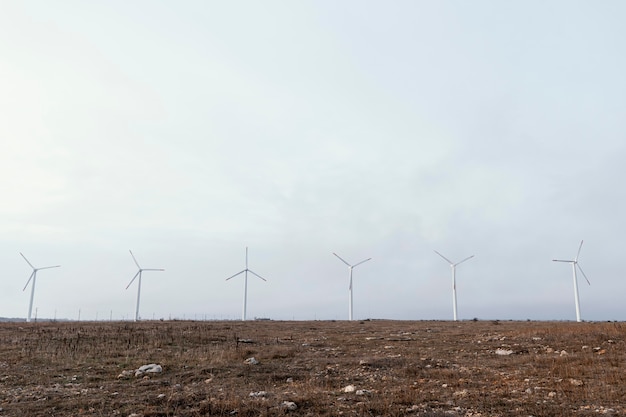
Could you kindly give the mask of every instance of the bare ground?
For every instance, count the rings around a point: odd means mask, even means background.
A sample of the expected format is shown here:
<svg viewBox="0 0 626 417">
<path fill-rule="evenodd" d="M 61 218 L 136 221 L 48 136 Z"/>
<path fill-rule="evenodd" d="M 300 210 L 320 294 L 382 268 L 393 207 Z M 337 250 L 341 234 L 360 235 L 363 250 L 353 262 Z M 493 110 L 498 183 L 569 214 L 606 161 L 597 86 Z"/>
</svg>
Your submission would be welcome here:
<svg viewBox="0 0 626 417">
<path fill-rule="evenodd" d="M 0 416 L 267 416 L 274 415 L 319 416 L 555 416 L 626 415 L 625 325 L 623 323 L 523 322 L 472 321 L 462 322 L 373 320 L 349 322 L 319 321 L 297 322 L 258 321 L 250 322 L 184 322 L 0 323 Z M 162 366 L 163 372 L 148 376 L 120 376 L 125 371 L 132 371 L 151 362 Z M 252 356 L 260 362 L 254 366 L 243 362 Z M 287 401 L 295 403 L 296 410 L 289 410 Z"/>
</svg>

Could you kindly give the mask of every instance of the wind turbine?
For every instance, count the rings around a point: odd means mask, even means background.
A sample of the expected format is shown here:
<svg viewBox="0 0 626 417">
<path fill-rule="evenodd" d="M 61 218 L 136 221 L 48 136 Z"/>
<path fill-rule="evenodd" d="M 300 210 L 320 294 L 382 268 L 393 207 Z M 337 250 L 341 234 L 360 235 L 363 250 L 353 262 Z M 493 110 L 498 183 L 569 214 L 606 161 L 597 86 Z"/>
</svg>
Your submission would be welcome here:
<svg viewBox="0 0 626 417">
<path fill-rule="evenodd" d="M 350 264 L 334 252 L 332 253 L 338 258 L 345 264 L 348 266 L 349 270 L 349 320 L 352 321 L 353 319 L 353 285 L 352 272 L 355 267 L 368 261 L 373 258 L 368 258 L 353 265 Z"/>
<path fill-rule="evenodd" d="M 32 278 L 31 293 L 27 319 L 27 323 L 31 321 L 31 316 L 34 296 L 36 280 L 36 275 L 39 270 L 45 269 L 56 268 L 61 266 L 59 265 L 37 268 L 36 269 L 20 251 L 20 254 L 33 270 L 23 290 L 25 291 Z"/>
<path fill-rule="evenodd" d="M 457 306 L 456 285 L 456 266 L 474 257 L 474 255 L 468 257 L 460 261 L 455 263 L 451 261 L 440 253 L 435 250 L 433 251 L 437 254 L 447 262 L 448 262 L 451 268 L 452 272 L 452 276 L 453 298 L 453 320 L 457 322 Z"/>
<path fill-rule="evenodd" d="M 248 272 L 249 272 L 264 281 L 268 281 L 267 280 L 248 268 L 248 247 L 246 247 L 245 265 L 245 269 L 233 275 L 226 279 L 227 281 L 241 274 L 244 274 L 244 285 L 243 300 L 242 321 L 246 321 L 247 303 L 247 294 Z"/>
<path fill-rule="evenodd" d="M 155 269 L 141 268 L 133 254 L 131 250 L 129 250 L 130 254 L 138 268 L 138 271 L 129 283 L 126 288 L 127 290 L 138 276 L 138 286 L 135 316 L 134 320 L 135 322 L 139 320 L 139 307 L 140 303 L 141 285 L 142 271 L 164 271 L 164 269 Z"/>
<path fill-rule="evenodd" d="M 578 268 L 583 275 L 589 285 L 591 285 L 586 275 L 578 263 L 578 259 L 583 244 L 583 240 L 581 240 L 579 248 L 576 257 L 572 260 L 565 260 L 553 259 L 554 262 L 563 262 L 572 264 L 573 272 L 574 293 L 575 299 L 576 316 L 577 322 L 581 322 L 579 299 L 578 287 L 577 280 L 577 274 L 576 269 Z"/>
</svg>

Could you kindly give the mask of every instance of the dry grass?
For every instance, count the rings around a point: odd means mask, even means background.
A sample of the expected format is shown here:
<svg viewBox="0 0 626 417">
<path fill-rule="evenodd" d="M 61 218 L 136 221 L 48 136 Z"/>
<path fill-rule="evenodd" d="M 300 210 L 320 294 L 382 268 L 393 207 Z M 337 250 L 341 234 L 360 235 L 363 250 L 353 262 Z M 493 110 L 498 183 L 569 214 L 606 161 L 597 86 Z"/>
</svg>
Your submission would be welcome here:
<svg viewBox="0 0 626 417">
<path fill-rule="evenodd" d="M 352 322 L 244 322 L 42 323 L 0 323 L 0 416 L 130 416 L 264 416 L 288 414 L 306 416 L 505 416 L 626 415 L 626 372 L 624 368 L 626 330 L 622 323 L 496 322 L 486 321 L 450 322 L 380 321 Z M 164 373 L 144 378 L 118 378 L 119 373 L 150 363 L 162 364 Z M 299 408 L 291 412 L 280 406 L 285 401 L 294 401 Z M 261 362 L 257 365 L 245 365 L 244 360 L 253 356 Z M 363 393 L 342 391 L 347 385 L 353 385 Z M 497 348 L 514 352 L 509 355 L 496 355 Z M 265 396 L 251 397 L 251 392 L 267 391 Z"/>
</svg>

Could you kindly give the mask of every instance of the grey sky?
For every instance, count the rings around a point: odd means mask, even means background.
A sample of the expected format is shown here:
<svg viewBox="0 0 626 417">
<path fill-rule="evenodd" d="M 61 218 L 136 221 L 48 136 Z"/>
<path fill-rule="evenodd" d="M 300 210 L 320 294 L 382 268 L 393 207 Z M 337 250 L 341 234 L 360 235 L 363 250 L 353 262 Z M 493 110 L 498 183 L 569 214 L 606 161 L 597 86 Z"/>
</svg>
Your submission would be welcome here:
<svg viewBox="0 0 626 417">
<path fill-rule="evenodd" d="M 571 269 L 550 259 L 574 257 L 581 238 L 585 240 L 580 261 L 592 284 L 579 281 L 582 317 L 591 320 L 626 320 L 622 299 L 626 286 L 622 269 L 625 202 L 626 107 L 625 4 L 619 1 L 432 2 L 316 1 L 156 2 L 2 1 L 0 9 L 0 316 L 26 316 L 29 293 L 21 291 L 31 271 L 18 254 L 21 250 L 36 266 L 62 264 L 62 268 L 40 272 L 34 302 L 40 316 L 96 318 L 132 316 L 136 288 L 123 290 L 136 271 L 127 249 L 132 249 L 143 267 L 167 269 L 143 275 L 141 316 L 239 318 L 243 282 L 224 279 L 244 268 L 244 247 L 250 246 L 250 268 L 269 280 L 250 279 L 247 315 L 282 319 L 346 319 L 348 312 L 347 269 L 331 252 L 351 262 L 374 258 L 354 271 L 354 313 L 356 318 L 447 319 L 452 317 L 450 270 L 433 248 L 454 261 L 477 255 L 457 269 L 459 318 L 575 319 Z"/>
</svg>

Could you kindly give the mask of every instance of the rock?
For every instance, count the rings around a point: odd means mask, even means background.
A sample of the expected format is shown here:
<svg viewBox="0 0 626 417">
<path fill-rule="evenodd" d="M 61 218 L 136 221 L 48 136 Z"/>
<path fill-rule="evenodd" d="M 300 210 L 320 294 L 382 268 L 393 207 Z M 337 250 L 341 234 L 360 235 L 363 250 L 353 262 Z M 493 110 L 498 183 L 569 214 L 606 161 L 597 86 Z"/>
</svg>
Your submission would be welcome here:
<svg viewBox="0 0 626 417">
<path fill-rule="evenodd" d="M 244 361 L 245 364 L 254 365 L 258 365 L 259 363 L 260 362 L 253 357 L 250 357 Z"/>
<path fill-rule="evenodd" d="M 158 399 L 162 399 L 166 397 L 166 395 L 162 393 L 158 395 L 157 398 Z"/>
<path fill-rule="evenodd" d="M 354 393 L 358 396 L 369 396 L 373 393 L 370 390 L 362 389 L 358 390 Z"/>
<path fill-rule="evenodd" d="M 497 350 L 496 348 L 495 354 L 498 355 L 504 356 L 511 355 L 513 352 L 513 350 L 504 349 L 500 348 L 498 348 Z"/>
<path fill-rule="evenodd" d="M 341 390 L 346 393 L 351 393 L 356 391 L 356 387 L 353 385 L 348 385 Z"/>
<path fill-rule="evenodd" d="M 577 386 L 581 386 L 583 385 L 583 381 L 572 378 L 570 378 L 569 381 L 571 385 Z"/>
<path fill-rule="evenodd" d="M 161 366 L 162 365 L 154 364 L 147 364 L 149 365 L 144 365 L 139 368 L 135 371 L 135 377 L 144 376 L 142 375 L 148 374 L 152 374 L 161 373 L 163 370 Z"/>
<path fill-rule="evenodd" d="M 294 381 L 292 377 L 290 377 L 286 379 L 286 382 L 289 383 L 293 383 Z"/>
<path fill-rule="evenodd" d="M 131 377 L 134 375 L 134 371 L 129 370 L 125 370 L 116 377 L 119 379 L 126 379 Z"/>
<path fill-rule="evenodd" d="M 294 402 L 288 401 L 284 401 L 281 403 L 281 407 L 286 409 L 289 411 L 295 411 L 297 408 L 297 404 Z"/>
<path fill-rule="evenodd" d="M 248 395 L 251 397 L 256 398 L 263 398 L 268 396 L 269 395 L 268 392 L 264 391 L 260 391 L 256 392 L 252 392 Z"/>
<path fill-rule="evenodd" d="M 467 389 L 462 389 L 464 390 L 457 391 L 453 393 L 453 396 L 456 397 L 465 397 L 469 394 L 468 393 Z"/>
<path fill-rule="evenodd" d="M 561 350 L 560 355 L 561 356 L 567 356 L 568 354 L 568 352 L 564 350 Z"/>
</svg>

